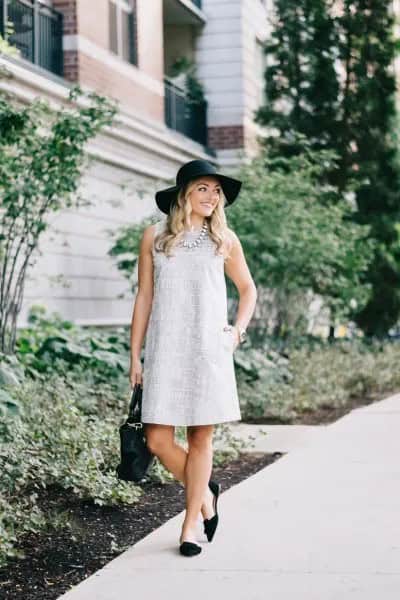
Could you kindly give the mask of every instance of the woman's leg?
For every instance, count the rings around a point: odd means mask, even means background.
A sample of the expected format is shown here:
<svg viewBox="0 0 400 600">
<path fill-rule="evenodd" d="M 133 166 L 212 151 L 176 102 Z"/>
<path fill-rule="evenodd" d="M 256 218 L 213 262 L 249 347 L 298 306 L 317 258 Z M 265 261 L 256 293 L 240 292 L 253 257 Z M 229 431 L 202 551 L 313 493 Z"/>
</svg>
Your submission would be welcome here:
<svg viewBox="0 0 400 600">
<path fill-rule="evenodd" d="M 174 426 L 158 424 L 149 424 L 145 423 L 146 442 L 148 447 L 153 454 L 160 460 L 164 467 L 172 473 L 174 477 L 184 483 L 184 470 L 186 459 L 186 452 L 175 440 Z"/>
<path fill-rule="evenodd" d="M 206 492 L 209 491 L 208 484 L 212 470 L 213 454 L 212 440 L 213 432 L 213 425 L 203 425 L 201 426 L 191 426 L 187 428 L 187 435 L 189 450 L 185 468 L 186 494 L 186 513 L 182 528 L 181 542 L 184 540 L 191 541 L 195 541 L 197 518 L 203 504 Z"/>
<path fill-rule="evenodd" d="M 175 426 L 156 424 L 145 423 L 145 428 L 147 445 L 152 453 L 157 456 L 165 468 L 169 470 L 174 476 L 178 480 L 186 486 L 186 479 L 185 470 L 188 453 L 182 446 L 175 441 Z M 201 510 L 203 518 L 210 518 L 214 513 L 212 506 L 213 504 L 213 495 L 207 486 L 202 505 Z"/>
</svg>

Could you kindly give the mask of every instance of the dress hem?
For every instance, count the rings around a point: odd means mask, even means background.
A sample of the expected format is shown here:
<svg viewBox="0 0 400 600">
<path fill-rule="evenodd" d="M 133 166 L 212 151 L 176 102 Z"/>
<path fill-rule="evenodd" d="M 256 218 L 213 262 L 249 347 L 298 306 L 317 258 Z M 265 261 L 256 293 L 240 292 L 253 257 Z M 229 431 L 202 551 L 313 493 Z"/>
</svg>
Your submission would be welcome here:
<svg viewBox="0 0 400 600">
<path fill-rule="evenodd" d="M 215 425 L 223 423 L 229 423 L 238 422 L 242 420 L 242 416 L 234 418 L 228 418 L 220 420 L 209 422 L 178 422 L 164 421 L 159 419 L 155 419 L 150 421 L 146 421 L 142 417 L 141 422 L 145 424 L 155 424 L 175 426 L 190 426 L 211 425 Z"/>
</svg>

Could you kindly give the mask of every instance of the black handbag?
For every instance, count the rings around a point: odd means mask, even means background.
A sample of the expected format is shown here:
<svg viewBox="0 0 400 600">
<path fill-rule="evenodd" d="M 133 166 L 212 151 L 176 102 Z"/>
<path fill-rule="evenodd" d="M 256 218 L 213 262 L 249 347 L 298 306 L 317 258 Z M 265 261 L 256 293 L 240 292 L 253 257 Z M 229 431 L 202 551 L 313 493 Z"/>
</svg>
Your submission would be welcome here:
<svg viewBox="0 0 400 600">
<path fill-rule="evenodd" d="M 121 462 L 116 468 L 117 477 L 122 480 L 131 481 L 138 483 L 143 479 L 151 466 L 155 458 L 146 445 L 143 423 L 141 421 L 142 393 L 142 386 L 136 383 L 132 391 L 128 417 L 124 424 L 119 427 L 120 442 Z"/>
</svg>

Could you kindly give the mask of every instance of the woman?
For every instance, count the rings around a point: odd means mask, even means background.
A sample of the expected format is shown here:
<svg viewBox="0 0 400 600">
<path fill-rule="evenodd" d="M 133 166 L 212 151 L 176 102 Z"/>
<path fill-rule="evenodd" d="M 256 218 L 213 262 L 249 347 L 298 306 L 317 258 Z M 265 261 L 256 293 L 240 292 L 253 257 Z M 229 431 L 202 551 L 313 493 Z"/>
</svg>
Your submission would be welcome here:
<svg viewBox="0 0 400 600">
<path fill-rule="evenodd" d="M 238 237 L 227 227 L 224 208 L 234 202 L 241 188 L 241 181 L 218 173 L 209 161 L 193 160 L 182 166 L 177 173 L 176 186 L 156 192 L 156 204 L 168 217 L 145 229 L 141 241 L 138 265 L 138 290 L 132 317 L 130 382 L 133 387 L 137 382 L 143 386 L 142 415 L 148 447 L 174 476 L 185 485 L 186 511 L 180 538 L 180 553 L 188 557 L 202 552 L 196 541 L 196 525 L 200 510 L 204 519 L 204 531 L 211 542 L 218 522 L 217 503 L 220 485 L 210 479 L 213 457 L 212 441 L 213 426 L 217 423 L 241 420 L 235 376 L 233 354 L 239 343 L 244 341 L 246 328 L 254 312 L 257 295 Z M 240 298 L 235 326 L 229 326 L 227 320 L 227 298 L 224 271 L 237 287 Z M 186 426 L 188 451 L 175 442 L 175 426 Z M 146 334 L 143 372 L 140 357 L 142 342 Z"/>
</svg>

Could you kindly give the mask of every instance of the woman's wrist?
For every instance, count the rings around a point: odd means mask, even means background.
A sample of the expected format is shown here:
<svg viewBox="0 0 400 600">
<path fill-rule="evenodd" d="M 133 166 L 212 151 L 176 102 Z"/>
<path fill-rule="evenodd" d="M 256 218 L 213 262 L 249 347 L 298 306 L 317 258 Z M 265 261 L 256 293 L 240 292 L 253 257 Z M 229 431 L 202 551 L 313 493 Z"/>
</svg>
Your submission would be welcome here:
<svg viewBox="0 0 400 600">
<path fill-rule="evenodd" d="M 246 339 L 246 328 L 242 326 L 243 325 L 237 322 L 233 325 L 237 332 L 239 343 L 243 343 Z"/>
</svg>

